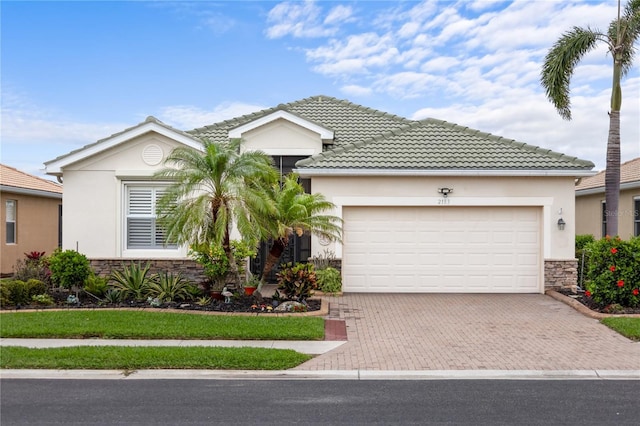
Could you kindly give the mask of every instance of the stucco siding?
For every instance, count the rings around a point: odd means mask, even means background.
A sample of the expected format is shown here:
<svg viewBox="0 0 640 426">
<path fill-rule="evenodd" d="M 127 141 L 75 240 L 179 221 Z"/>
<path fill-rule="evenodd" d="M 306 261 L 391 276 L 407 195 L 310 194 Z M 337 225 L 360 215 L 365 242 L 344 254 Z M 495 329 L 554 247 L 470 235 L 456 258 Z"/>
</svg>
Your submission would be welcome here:
<svg viewBox="0 0 640 426">
<path fill-rule="evenodd" d="M 58 247 L 59 227 L 59 207 L 62 203 L 61 198 L 47 198 L 7 192 L 2 192 L 0 197 L 2 208 L 0 234 L 1 254 L 1 275 L 7 275 L 13 273 L 13 268 L 17 260 L 24 259 L 24 254 L 33 251 L 45 252 L 48 256 Z M 16 209 L 16 244 L 6 244 L 6 213 L 5 204 L 7 200 L 15 200 L 17 204 Z"/>
<path fill-rule="evenodd" d="M 604 191 L 596 194 L 580 195 L 576 196 L 576 234 L 591 234 L 597 239 L 603 237 L 602 232 L 602 204 L 605 199 Z M 640 188 L 620 190 L 618 226 L 619 236 L 624 239 L 632 238 L 634 230 L 634 199 L 640 197 Z"/>
<path fill-rule="evenodd" d="M 272 155 L 313 155 L 322 152 L 322 143 L 320 135 L 302 127 L 282 119 L 278 119 L 273 122 L 244 133 L 242 136 L 243 142 L 242 149 L 246 151 L 256 150 L 260 150 Z"/>
</svg>

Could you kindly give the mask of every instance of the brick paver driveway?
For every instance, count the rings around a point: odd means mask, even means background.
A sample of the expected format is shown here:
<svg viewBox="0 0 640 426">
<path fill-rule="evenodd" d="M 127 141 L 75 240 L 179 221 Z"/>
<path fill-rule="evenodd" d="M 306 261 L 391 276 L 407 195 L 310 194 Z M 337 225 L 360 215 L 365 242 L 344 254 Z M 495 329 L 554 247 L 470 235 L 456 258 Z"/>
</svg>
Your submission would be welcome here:
<svg viewBox="0 0 640 426">
<path fill-rule="evenodd" d="M 384 294 L 351 294 L 329 299 L 331 308 L 329 318 L 346 320 L 348 343 L 299 366 L 300 370 L 459 370 L 475 369 L 504 370 L 636 370 L 640 368 L 640 343 L 631 341 L 619 335 L 598 322 L 581 314 L 570 307 L 545 295 Z"/>
</svg>

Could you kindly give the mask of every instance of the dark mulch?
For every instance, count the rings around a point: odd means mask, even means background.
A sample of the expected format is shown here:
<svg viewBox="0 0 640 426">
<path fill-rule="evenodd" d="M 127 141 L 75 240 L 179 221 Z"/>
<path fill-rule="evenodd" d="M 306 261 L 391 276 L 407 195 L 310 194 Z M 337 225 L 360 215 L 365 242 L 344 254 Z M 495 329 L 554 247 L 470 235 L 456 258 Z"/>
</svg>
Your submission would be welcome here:
<svg viewBox="0 0 640 426">
<path fill-rule="evenodd" d="M 186 302 L 172 302 L 157 304 L 146 301 L 138 301 L 130 300 L 115 304 L 100 302 L 84 292 L 78 292 L 76 303 L 68 303 L 69 292 L 57 292 L 52 295 L 55 301 L 54 305 L 49 306 L 33 305 L 3 307 L 3 309 L 53 309 L 57 308 L 76 309 L 124 308 L 149 309 L 174 309 L 190 311 L 230 312 L 247 313 L 276 313 L 275 308 L 282 302 L 270 297 L 265 297 L 260 301 L 253 296 L 242 295 L 234 297 L 230 304 L 220 300 L 212 299 L 211 303 L 203 306 L 192 301 Z M 319 311 L 321 307 L 321 300 L 312 299 L 306 301 L 306 311 Z"/>
<path fill-rule="evenodd" d="M 620 305 L 602 304 L 595 302 L 591 297 L 587 297 L 584 293 L 584 291 L 578 291 L 578 293 L 574 293 L 569 289 L 562 289 L 557 291 L 566 296 L 573 298 L 595 312 L 613 314 L 640 314 L 640 307 L 625 307 Z"/>
</svg>

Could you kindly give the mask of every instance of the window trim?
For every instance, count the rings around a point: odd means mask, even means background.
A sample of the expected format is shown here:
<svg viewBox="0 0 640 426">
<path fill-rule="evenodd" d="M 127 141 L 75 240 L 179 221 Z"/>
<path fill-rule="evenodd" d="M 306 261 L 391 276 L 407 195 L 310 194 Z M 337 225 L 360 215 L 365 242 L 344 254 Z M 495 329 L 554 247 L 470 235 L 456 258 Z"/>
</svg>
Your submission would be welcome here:
<svg viewBox="0 0 640 426">
<path fill-rule="evenodd" d="M 152 206 L 154 225 L 155 227 L 155 219 L 157 215 L 155 213 L 158 189 L 165 189 L 170 185 L 168 182 L 146 181 L 122 181 L 122 206 L 121 210 L 122 214 L 121 229 L 122 240 L 121 244 L 123 257 L 183 257 L 184 251 L 182 247 L 176 244 L 164 246 L 133 247 L 129 248 L 129 237 L 128 233 L 129 229 L 129 218 L 132 216 L 129 214 L 130 188 L 141 188 L 152 189 Z"/>
<path fill-rule="evenodd" d="M 632 216 L 633 236 L 640 236 L 640 196 L 634 196 L 632 202 Z"/>
<path fill-rule="evenodd" d="M 17 244 L 17 206 L 18 202 L 14 199 L 7 199 L 5 202 L 5 244 L 9 245 L 13 245 Z M 9 221 L 9 205 L 12 204 L 12 212 L 13 220 Z M 12 233 L 12 239 L 10 242 L 9 239 L 10 234 L 8 231 L 10 225 L 13 228 Z"/>
</svg>

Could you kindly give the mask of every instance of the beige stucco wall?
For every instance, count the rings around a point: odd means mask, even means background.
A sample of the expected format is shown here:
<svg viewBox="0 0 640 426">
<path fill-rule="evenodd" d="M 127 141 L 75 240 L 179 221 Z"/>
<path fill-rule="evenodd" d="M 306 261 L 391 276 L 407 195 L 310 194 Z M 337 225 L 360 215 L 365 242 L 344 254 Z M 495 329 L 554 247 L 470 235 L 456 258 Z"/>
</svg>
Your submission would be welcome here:
<svg viewBox="0 0 640 426">
<path fill-rule="evenodd" d="M 576 234 L 590 234 L 598 239 L 604 236 L 602 233 L 602 204 L 605 199 L 605 193 L 600 193 L 576 196 Z M 618 228 L 619 236 L 624 239 L 628 239 L 633 236 L 634 226 L 634 198 L 640 197 L 640 188 L 620 190 Z"/>
<path fill-rule="evenodd" d="M 245 151 L 260 150 L 272 155 L 313 155 L 322 152 L 322 143 L 320 135 L 283 119 L 279 119 L 242 134 L 242 149 Z"/>
<path fill-rule="evenodd" d="M 1 275 L 7 275 L 13 273 L 13 268 L 17 260 L 25 258 L 24 254 L 33 251 L 45 252 L 48 256 L 58 247 L 59 215 L 59 206 L 63 203 L 61 199 L 3 192 L 0 194 L 1 206 L 1 216 L 0 239 Z M 16 200 L 17 204 L 16 211 L 16 244 L 6 244 L 6 213 L 5 204 L 6 200 Z"/>
<path fill-rule="evenodd" d="M 502 205 L 539 206 L 542 210 L 541 234 L 543 238 L 543 251 L 545 259 L 573 259 L 575 227 L 574 177 L 449 177 L 407 176 L 405 177 L 314 177 L 312 181 L 312 191 L 322 193 L 331 201 L 339 206 L 335 213 L 340 216 L 342 207 L 350 205 L 413 205 L 436 206 L 444 208 L 451 206 L 479 206 Z M 453 188 L 453 192 L 448 198 L 450 204 L 440 205 L 442 198 L 437 189 L 443 187 Z M 566 223 L 565 229 L 560 232 L 556 223 L 561 216 Z M 328 247 L 340 254 L 341 248 L 334 243 Z M 313 249 L 315 253 L 323 248 L 314 240 Z"/>
<path fill-rule="evenodd" d="M 143 160 L 143 150 L 151 144 L 161 147 L 164 159 L 179 143 L 163 136 L 155 134 L 146 134 L 102 153 L 64 168 L 64 191 L 63 200 L 65 207 L 65 214 L 63 218 L 63 249 L 76 249 L 90 258 L 136 257 L 162 258 L 183 257 L 186 253 L 184 247 L 178 250 L 124 251 L 122 226 L 124 184 L 128 182 L 149 181 L 155 172 L 163 167 L 163 161 L 155 165 L 146 164 Z"/>
</svg>

